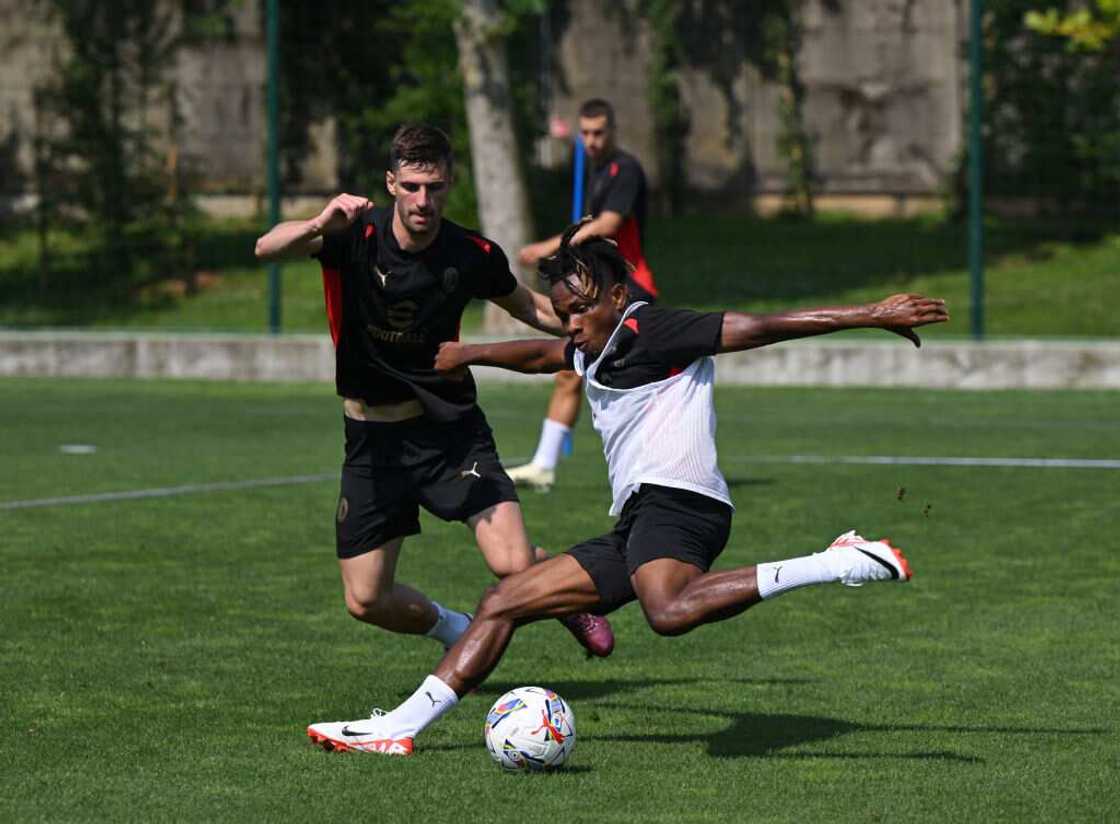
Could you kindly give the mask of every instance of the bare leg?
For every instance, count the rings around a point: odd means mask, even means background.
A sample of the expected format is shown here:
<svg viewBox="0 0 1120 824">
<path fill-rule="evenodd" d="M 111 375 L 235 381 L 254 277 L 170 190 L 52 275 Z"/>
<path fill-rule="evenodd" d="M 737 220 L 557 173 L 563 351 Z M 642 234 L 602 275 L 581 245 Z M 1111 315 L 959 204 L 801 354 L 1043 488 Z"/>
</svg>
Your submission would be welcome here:
<svg viewBox="0 0 1120 824">
<path fill-rule="evenodd" d="M 533 564 L 546 560 L 550 556 L 542 548 L 530 545 L 525 529 L 519 505 L 514 502 L 502 502 L 469 519 L 468 526 L 473 529 L 478 545 L 495 576 L 501 578 L 520 572 Z M 591 656 L 606 657 L 613 651 L 614 637 L 609 622 L 604 618 L 587 615 L 577 615 L 561 619 L 561 623 L 569 630 Z"/>
<path fill-rule="evenodd" d="M 529 462 L 508 470 L 509 477 L 519 486 L 528 487 L 540 492 L 548 492 L 555 481 L 555 471 L 563 450 L 563 446 L 577 420 L 581 406 L 582 379 L 573 371 L 561 371 L 556 374 L 553 390 L 536 448 Z"/>
<path fill-rule="evenodd" d="M 461 697 L 484 681 L 498 664 L 517 626 L 545 618 L 563 616 L 590 609 L 598 603 L 598 595 L 590 576 L 570 555 L 561 555 L 537 564 L 523 572 L 504 579 L 485 594 L 468 629 L 447 653 L 433 674 Z"/>
<path fill-rule="evenodd" d="M 403 540 L 398 537 L 371 551 L 355 557 L 339 559 L 346 604 L 351 615 L 357 619 L 397 633 L 414 634 L 425 634 L 435 625 L 439 614 L 434 604 L 423 594 L 412 588 L 394 581 L 396 566 Z"/>
<path fill-rule="evenodd" d="M 479 549 L 492 573 L 499 579 L 528 568 L 536 561 L 549 556 L 540 548 L 532 546 L 528 538 L 519 503 L 512 501 L 499 503 L 467 519 L 467 527 L 473 531 Z"/>
<path fill-rule="evenodd" d="M 565 370 L 556 373 L 554 381 L 554 388 L 548 406 L 547 417 L 572 429 L 577 421 L 581 407 L 581 400 L 582 378 L 573 371 Z"/>
<path fill-rule="evenodd" d="M 751 606 L 761 601 L 756 580 L 756 566 L 747 566 L 725 571 L 705 573 L 693 565 L 673 559 L 661 558 L 644 564 L 630 577 L 649 624 L 660 635 L 681 635 L 702 624 L 723 620 L 742 613 Z"/>
</svg>

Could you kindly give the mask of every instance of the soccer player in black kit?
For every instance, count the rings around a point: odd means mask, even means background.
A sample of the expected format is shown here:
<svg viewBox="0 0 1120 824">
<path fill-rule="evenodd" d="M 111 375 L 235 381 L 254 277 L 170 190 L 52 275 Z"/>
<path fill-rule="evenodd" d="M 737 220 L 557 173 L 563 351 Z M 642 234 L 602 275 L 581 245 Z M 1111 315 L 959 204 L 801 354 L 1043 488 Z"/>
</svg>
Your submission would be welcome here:
<svg viewBox="0 0 1120 824">
<path fill-rule="evenodd" d="M 627 277 L 628 292 L 636 300 L 652 301 L 658 296 L 655 282 L 642 250 L 647 198 L 647 186 L 644 172 L 637 158 L 616 145 L 616 126 L 614 110 L 608 101 L 595 97 L 584 102 L 579 109 L 580 138 L 590 162 L 587 183 L 589 219 L 582 224 L 572 241 L 576 246 L 586 238 L 599 237 L 614 239 L 622 255 L 632 268 Z M 577 420 L 581 404 L 582 379 L 569 369 L 557 374 L 535 454 L 529 463 L 510 469 L 509 474 L 516 484 L 544 491 L 551 489 L 564 438 L 569 436 Z M 533 267 L 541 260 L 555 254 L 560 247 L 561 234 L 524 247 L 518 255 L 522 266 Z"/>
<path fill-rule="evenodd" d="M 393 138 L 385 181 L 394 205 L 380 209 L 364 196 L 338 194 L 314 219 L 282 222 L 256 241 L 256 256 L 263 260 L 313 255 L 322 265 L 328 320 L 336 351 L 336 388 L 343 401 L 346 444 L 336 522 L 336 544 L 347 608 L 355 618 L 394 632 L 426 635 L 450 647 L 467 628 L 471 616 L 444 607 L 394 578 L 404 537 L 420 533 L 419 506 L 444 520 L 467 524 L 489 568 L 499 578 L 525 569 L 546 555 L 529 544 L 515 488 L 501 466 L 490 428 L 477 402 L 474 380 L 453 380 L 436 372 L 432 364 L 441 343 L 458 339 L 461 314 L 470 299 L 491 300 L 518 319 L 542 331 L 559 334 L 562 330 L 548 299 L 518 283 L 497 243 L 441 217 L 453 178 L 453 156 L 446 134 L 430 126 L 414 125 L 401 127 Z M 562 622 L 593 655 L 609 655 L 614 637 L 604 619 L 584 614 Z"/>
</svg>

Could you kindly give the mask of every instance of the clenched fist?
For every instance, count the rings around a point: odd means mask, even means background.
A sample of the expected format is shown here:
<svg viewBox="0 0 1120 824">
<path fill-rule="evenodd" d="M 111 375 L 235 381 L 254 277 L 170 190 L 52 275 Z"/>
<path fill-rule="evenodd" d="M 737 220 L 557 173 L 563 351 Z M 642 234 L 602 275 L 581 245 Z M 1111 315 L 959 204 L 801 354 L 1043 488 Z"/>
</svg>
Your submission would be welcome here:
<svg viewBox="0 0 1120 824">
<path fill-rule="evenodd" d="M 373 201 L 363 196 L 342 193 L 331 200 L 316 219 L 317 228 L 321 234 L 329 234 L 342 231 L 354 223 L 360 215 L 374 207 Z"/>
<path fill-rule="evenodd" d="M 443 375 L 458 380 L 465 379 L 468 373 L 464 351 L 465 345 L 458 342 L 449 341 L 441 343 L 434 364 L 434 368 Z"/>
</svg>

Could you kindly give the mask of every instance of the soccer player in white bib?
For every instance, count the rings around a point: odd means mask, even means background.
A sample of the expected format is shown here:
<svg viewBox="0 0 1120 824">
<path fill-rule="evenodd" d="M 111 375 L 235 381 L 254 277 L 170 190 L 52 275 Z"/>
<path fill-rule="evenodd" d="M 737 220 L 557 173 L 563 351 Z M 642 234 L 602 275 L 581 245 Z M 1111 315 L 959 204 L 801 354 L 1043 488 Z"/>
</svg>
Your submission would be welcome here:
<svg viewBox="0 0 1120 824">
<path fill-rule="evenodd" d="M 886 540 L 871 540 L 849 530 L 820 553 L 714 572 L 708 571 L 728 540 L 733 507 L 715 452 L 714 355 L 847 329 L 884 329 L 921 345 L 914 328 L 949 320 L 944 301 L 911 294 L 894 295 L 876 303 L 761 315 L 733 312 L 702 313 L 628 301 L 625 283 L 629 267 L 612 242 L 596 238 L 570 244 L 579 225 L 569 228 L 557 254 L 540 264 L 556 314 L 564 325 L 568 340 L 531 340 L 486 344 L 443 343 L 435 364 L 444 375 L 464 374 L 473 363 L 538 374 L 573 368 L 583 378 L 595 428 L 602 437 L 612 491 L 611 514 L 619 517 L 613 530 L 507 578 L 485 592 L 472 623 L 414 694 L 392 711 L 356 721 L 311 724 L 307 735 L 327 749 L 410 755 L 415 737 L 486 679 L 498 663 L 516 628 L 541 619 L 585 612 L 603 615 L 637 599 L 651 628 L 660 635 L 679 636 L 705 623 L 729 619 L 760 603 L 796 589 L 830 582 L 854 586 L 881 581 L 906 582 L 912 574 L 905 556 Z"/>
</svg>

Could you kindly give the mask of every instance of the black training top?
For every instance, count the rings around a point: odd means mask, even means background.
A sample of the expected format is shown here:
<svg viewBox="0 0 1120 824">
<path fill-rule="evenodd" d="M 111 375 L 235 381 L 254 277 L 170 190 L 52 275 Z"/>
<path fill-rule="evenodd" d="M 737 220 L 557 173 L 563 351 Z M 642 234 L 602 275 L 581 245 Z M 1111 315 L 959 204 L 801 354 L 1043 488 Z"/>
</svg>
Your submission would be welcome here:
<svg viewBox="0 0 1120 824">
<path fill-rule="evenodd" d="M 647 188 L 645 175 L 639 162 L 634 156 L 617 148 L 601 165 L 591 168 L 588 177 L 588 212 L 596 218 L 604 211 L 613 211 L 623 216 L 624 220 L 615 238 L 625 259 L 636 268 L 631 277 L 632 285 L 639 287 L 634 293 L 634 298 L 651 299 L 658 295 L 652 272 L 645 259 L 642 247 L 647 205 Z"/>
<path fill-rule="evenodd" d="M 616 389 L 629 389 L 668 378 L 682 371 L 699 358 L 717 354 L 719 350 L 724 312 L 703 313 L 685 309 L 675 309 L 653 305 L 646 305 L 638 308 L 627 318 L 618 333 L 613 348 L 596 372 L 596 381 L 603 386 Z M 564 352 L 568 370 L 574 368 L 575 346 L 570 340 Z"/>
<path fill-rule="evenodd" d="M 317 255 L 322 265 L 328 317 L 336 349 L 336 386 L 339 395 L 381 404 L 419 399 L 428 417 L 442 421 L 456 420 L 474 409 L 477 395 L 473 379 L 454 380 L 441 376 L 433 369 L 440 342 L 458 340 L 462 311 L 472 298 L 487 299 L 511 294 L 518 284 L 499 245 L 444 218 L 434 243 L 416 255 L 402 250 L 391 230 L 392 208 L 376 208 L 365 213 L 345 231 L 324 236 L 322 249 Z"/>
</svg>

